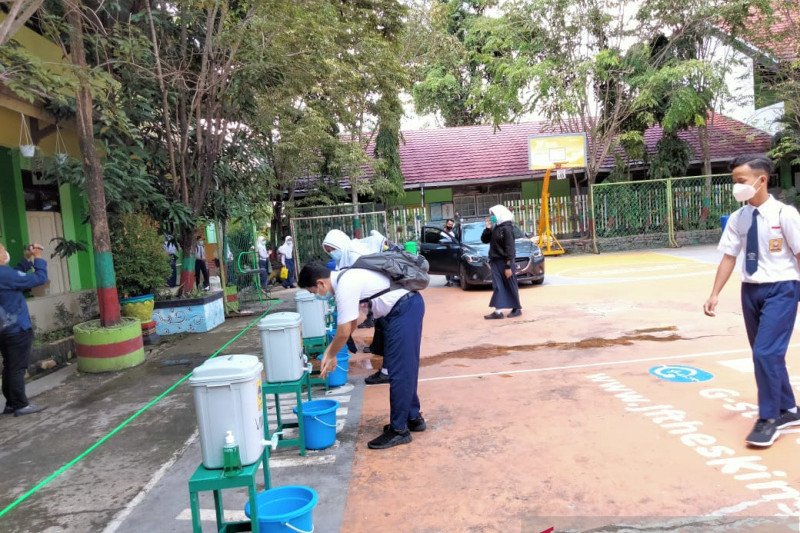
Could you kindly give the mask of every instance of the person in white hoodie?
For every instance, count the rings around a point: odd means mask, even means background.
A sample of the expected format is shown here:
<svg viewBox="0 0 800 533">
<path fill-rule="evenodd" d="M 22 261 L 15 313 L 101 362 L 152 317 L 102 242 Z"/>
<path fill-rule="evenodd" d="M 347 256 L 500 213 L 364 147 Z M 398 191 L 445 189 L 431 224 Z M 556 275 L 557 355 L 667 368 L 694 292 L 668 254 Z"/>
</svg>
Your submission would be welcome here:
<svg viewBox="0 0 800 533">
<path fill-rule="evenodd" d="M 284 244 L 278 248 L 278 253 L 279 253 L 282 265 L 287 268 L 288 276 L 282 285 L 286 288 L 294 288 L 295 278 L 294 246 L 292 236 L 286 236 L 285 239 Z"/>
<path fill-rule="evenodd" d="M 387 239 L 374 229 L 369 237 L 362 239 L 350 239 L 342 230 L 332 229 L 326 235 L 322 243 L 323 248 L 336 263 L 336 270 L 351 267 L 360 256 L 382 252 Z M 383 321 L 379 319 L 373 321 L 375 329 L 371 345 L 363 350 L 367 353 L 374 353 L 378 355 L 383 355 Z M 390 383 L 388 370 L 384 364 L 381 369 L 364 379 L 367 385 L 372 385 Z M 353 353 L 357 352 L 357 348 L 351 336 L 348 340 L 348 349 Z M 367 318 L 367 323 L 372 319 L 370 311 Z"/>
</svg>

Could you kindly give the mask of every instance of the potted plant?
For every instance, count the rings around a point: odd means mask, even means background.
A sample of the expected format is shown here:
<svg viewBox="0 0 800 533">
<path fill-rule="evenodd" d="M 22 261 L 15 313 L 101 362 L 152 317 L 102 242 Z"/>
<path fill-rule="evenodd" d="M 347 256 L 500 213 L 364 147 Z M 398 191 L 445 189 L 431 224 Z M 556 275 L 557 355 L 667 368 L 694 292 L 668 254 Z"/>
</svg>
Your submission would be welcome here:
<svg viewBox="0 0 800 533">
<path fill-rule="evenodd" d="M 153 336 L 156 327 L 153 321 L 154 291 L 165 284 L 170 274 L 169 260 L 163 248 L 163 239 L 159 233 L 157 223 L 148 216 L 140 213 L 130 213 L 117 216 L 111 223 L 111 244 L 118 291 L 122 297 L 120 301 L 122 315 L 140 319 L 145 342 L 152 343 L 158 339 Z"/>
</svg>

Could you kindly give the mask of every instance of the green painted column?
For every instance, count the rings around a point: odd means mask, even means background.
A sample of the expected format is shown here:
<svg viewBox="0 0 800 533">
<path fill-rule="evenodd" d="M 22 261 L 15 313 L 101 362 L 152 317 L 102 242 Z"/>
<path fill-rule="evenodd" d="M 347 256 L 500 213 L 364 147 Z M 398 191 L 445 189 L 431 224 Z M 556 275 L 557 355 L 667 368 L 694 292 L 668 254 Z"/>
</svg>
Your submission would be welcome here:
<svg viewBox="0 0 800 533">
<path fill-rule="evenodd" d="M 2 234 L 0 238 L 7 248 L 14 262 L 22 257 L 28 235 L 27 222 L 25 212 L 24 195 L 21 174 L 19 153 L 15 150 L 0 146 L 0 217 L 2 221 Z"/>
<path fill-rule="evenodd" d="M 794 186 L 793 180 L 791 163 L 787 161 L 782 161 L 779 166 L 780 186 L 783 190 Z"/>
<path fill-rule="evenodd" d="M 68 264 L 71 287 L 73 291 L 92 289 L 96 288 L 95 277 L 95 264 L 93 257 L 91 227 L 88 221 L 88 212 L 85 198 L 76 187 L 72 185 L 62 184 L 59 189 L 64 237 L 69 240 L 81 242 L 87 245 L 88 250 L 74 255 L 68 259 Z"/>
</svg>

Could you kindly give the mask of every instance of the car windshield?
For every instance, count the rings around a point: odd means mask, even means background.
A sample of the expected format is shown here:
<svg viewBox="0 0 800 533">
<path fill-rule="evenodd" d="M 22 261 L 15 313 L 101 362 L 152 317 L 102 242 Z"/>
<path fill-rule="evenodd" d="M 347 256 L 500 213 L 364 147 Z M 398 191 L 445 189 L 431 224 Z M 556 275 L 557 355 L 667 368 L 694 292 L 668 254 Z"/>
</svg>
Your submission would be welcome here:
<svg viewBox="0 0 800 533">
<path fill-rule="evenodd" d="M 485 223 L 481 222 L 476 222 L 474 223 L 468 223 L 462 224 L 462 242 L 469 244 L 476 244 L 481 243 L 481 236 L 485 227 Z M 515 239 L 519 239 L 524 238 L 524 236 L 520 229 L 516 226 L 512 225 Z"/>
</svg>

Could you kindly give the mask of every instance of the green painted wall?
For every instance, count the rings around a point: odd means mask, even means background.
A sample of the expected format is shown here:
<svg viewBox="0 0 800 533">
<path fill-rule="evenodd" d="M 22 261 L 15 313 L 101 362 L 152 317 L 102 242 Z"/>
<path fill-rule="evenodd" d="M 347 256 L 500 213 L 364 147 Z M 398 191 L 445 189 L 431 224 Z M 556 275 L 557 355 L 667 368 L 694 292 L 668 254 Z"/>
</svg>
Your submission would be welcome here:
<svg viewBox="0 0 800 533">
<path fill-rule="evenodd" d="M 2 239 L 12 258 L 21 258 L 28 234 L 19 157 L 18 151 L 0 147 L 0 218 L 2 218 Z"/>
<path fill-rule="evenodd" d="M 85 243 L 88 247 L 87 252 L 81 252 L 69 258 L 68 262 L 70 281 L 72 291 L 91 289 L 96 288 L 95 265 L 93 254 L 91 228 L 87 220 L 88 208 L 85 198 L 75 186 L 63 184 L 59 189 L 64 236 L 67 240 L 73 240 Z"/>
<path fill-rule="evenodd" d="M 542 180 L 527 180 L 522 183 L 522 195 L 523 199 L 536 199 L 541 197 L 543 184 Z M 570 196 L 570 183 L 569 179 L 560 180 L 552 179 L 550 181 L 550 197 L 563 196 Z"/>
<path fill-rule="evenodd" d="M 453 192 L 451 188 L 443 188 L 439 189 L 427 189 L 424 191 L 426 204 L 432 203 L 443 202 L 452 202 L 453 198 Z"/>
<path fill-rule="evenodd" d="M 406 191 L 405 196 L 398 201 L 398 205 L 411 206 L 419 206 L 421 203 L 421 194 L 419 190 L 413 191 Z"/>
</svg>

